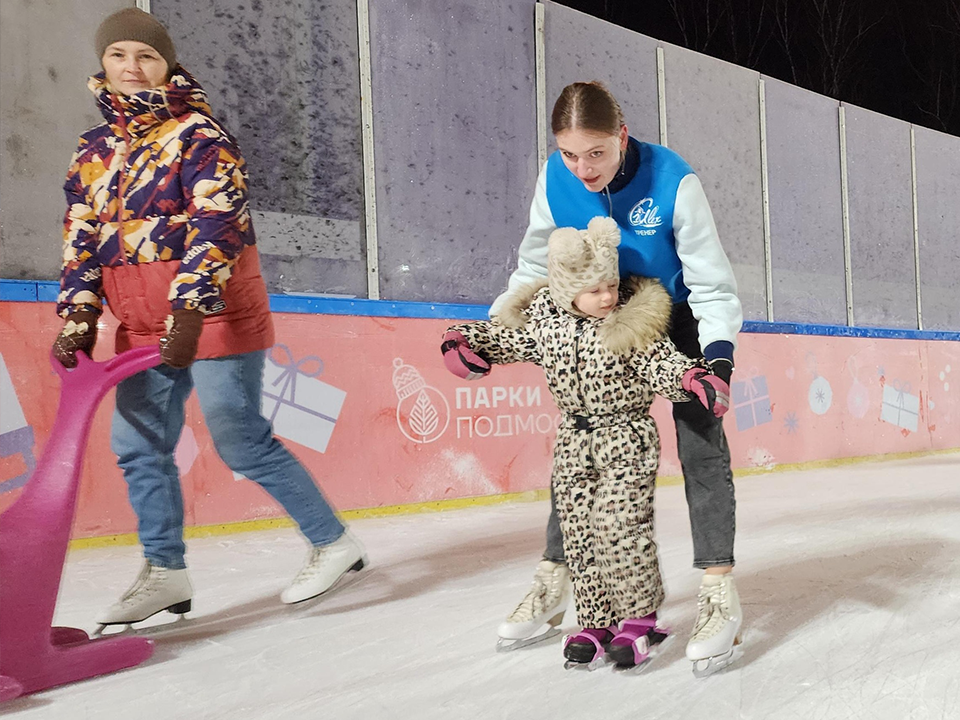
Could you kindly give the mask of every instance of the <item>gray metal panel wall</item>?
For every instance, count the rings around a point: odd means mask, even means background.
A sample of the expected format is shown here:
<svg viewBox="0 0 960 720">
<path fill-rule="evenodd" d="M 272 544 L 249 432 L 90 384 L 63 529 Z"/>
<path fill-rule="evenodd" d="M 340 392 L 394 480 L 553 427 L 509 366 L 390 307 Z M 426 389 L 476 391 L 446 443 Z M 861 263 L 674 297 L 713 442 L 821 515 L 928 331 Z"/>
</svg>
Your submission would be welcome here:
<svg viewBox="0 0 960 720">
<path fill-rule="evenodd" d="M 179 59 L 207 90 L 215 114 L 237 138 L 249 166 L 251 200 L 264 274 L 271 292 L 291 291 L 366 296 L 366 266 L 361 229 L 363 216 L 357 21 L 355 0 L 297 1 L 280 3 L 216 0 L 200 3 L 183 0 L 152 0 L 151 11 L 167 26 L 177 46 Z"/>
<path fill-rule="evenodd" d="M 915 129 L 920 247 L 920 272 L 923 326 L 930 330 L 960 330 L 960 236 L 960 161 L 960 139 L 920 127 Z"/>
<path fill-rule="evenodd" d="M 102 19 L 113 12 L 134 5 L 133 0 L 88 0 L 66 3 L 59 0 L 2 0 L 0 7 L 0 64 L 2 71 L 0 90 L 0 259 L 3 278 L 50 279 L 59 278 L 62 237 L 62 222 L 66 208 L 62 186 L 80 134 L 103 120 L 86 85 L 87 78 L 101 69 L 94 50 L 94 34 Z"/>
<path fill-rule="evenodd" d="M 630 134 L 644 142 L 659 143 L 659 127 L 656 52 L 658 41 L 560 5 L 548 3 L 545 8 L 546 115 L 548 128 L 548 144 L 551 150 L 555 148 L 549 128 L 553 105 L 563 88 L 571 82 L 601 80 L 620 102 Z"/>
<path fill-rule="evenodd" d="M 765 96 L 774 320 L 781 321 L 846 325 L 847 320 L 845 287 L 838 101 L 765 77 Z"/>
<path fill-rule="evenodd" d="M 766 298 L 760 158 L 758 74 L 675 46 L 664 45 L 668 143 L 691 164 L 702 182 L 713 212 L 724 248 L 733 266 L 746 320 L 766 320 Z"/>
<path fill-rule="evenodd" d="M 853 106 L 844 104 L 846 119 L 850 244 L 855 325 L 906 328 L 917 328 L 915 266 L 911 180 L 910 125 L 904 122 Z"/>
<path fill-rule="evenodd" d="M 393 300 L 488 303 L 502 290 L 516 265 L 517 249 L 525 229 L 536 178 L 536 125 L 534 75 L 534 3 L 530 0 L 506 3 L 496 0 L 370 0 L 371 48 L 381 298 Z"/>
</svg>

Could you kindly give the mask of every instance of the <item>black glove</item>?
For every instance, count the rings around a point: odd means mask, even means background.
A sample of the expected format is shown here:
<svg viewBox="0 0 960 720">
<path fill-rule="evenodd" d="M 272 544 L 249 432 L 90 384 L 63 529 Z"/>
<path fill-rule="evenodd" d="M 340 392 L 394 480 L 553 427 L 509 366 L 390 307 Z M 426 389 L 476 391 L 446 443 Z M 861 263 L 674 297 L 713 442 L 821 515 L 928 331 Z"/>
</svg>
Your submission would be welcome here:
<svg viewBox="0 0 960 720">
<path fill-rule="evenodd" d="M 704 356 L 707 364 L 713 374 L 720 378 L 729 385 L 734 367 L 733 355 L 734 351 L 733 342 L 720 340 L 712 342 L 704 349 Z"/>
<path fill-rule="evenodd" d="M 734 367 L 732 361 L 725 358 L 718 358 L 708 363 L 711 373 L 723 380 L 729 386 Z"/>
<path fill-rule="evenodd" d="M 684 390 L 690 393 L 708 410 L 713 413 L 715 417 L 722 417 L 730 408 L 730 392 L 728 384 L 716 375 L 708 372 L 699 366 L 687 371 L 682 378 L 681 384 Z"/>
<path fill-rule="evenodd" d="M 98 314 L 90 311 L 77 311 L 69 315 L 64 327 L 53 343 L 53 353 L 57 360 L 66 368 L 74 368 L 77 364 L 76 352 L 81 351 L 91 357 L 96 342 Z"/>
</svg>

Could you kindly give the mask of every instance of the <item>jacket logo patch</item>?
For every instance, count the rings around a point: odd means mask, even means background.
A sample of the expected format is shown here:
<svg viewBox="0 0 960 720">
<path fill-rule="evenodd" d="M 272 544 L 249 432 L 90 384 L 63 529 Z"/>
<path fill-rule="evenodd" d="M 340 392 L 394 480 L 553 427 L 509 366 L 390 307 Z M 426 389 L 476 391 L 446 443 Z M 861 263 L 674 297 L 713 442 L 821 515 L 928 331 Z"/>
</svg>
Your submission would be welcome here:
<svg viewBox="0 0 960 720">
<path fill-rule="evenodd" d="M 652 198 L 648 197 L 639 201 L 631 210 L 628 218 L 631 225 L 634 226 L 636 233 L 642 235 L 653 235 L 656 231 L 663 223 L 663 221 L 659 214 L 659 206 L 654 205 Z"/>
</svg>

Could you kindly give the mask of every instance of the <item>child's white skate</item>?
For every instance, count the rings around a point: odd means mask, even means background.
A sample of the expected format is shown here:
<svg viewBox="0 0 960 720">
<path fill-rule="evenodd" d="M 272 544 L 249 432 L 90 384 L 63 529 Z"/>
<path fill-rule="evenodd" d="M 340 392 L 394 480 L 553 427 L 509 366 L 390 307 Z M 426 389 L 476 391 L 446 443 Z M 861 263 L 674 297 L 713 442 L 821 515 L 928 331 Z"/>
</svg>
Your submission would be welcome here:
<svg viewBox="0 0 960 720">
<path fill-rule="evenodd" d="M 498 628 L 497 652 L 517 649 L 541 642 L 558 635 L 560 631 L 558 627 L 562 621 L 569 599 L 569 572 L 565 565 L 544 560 L 539 563 L 531 588 L 518 606 Z"/>
<path fill-rule="evenodd" d="M 699 614 L 694 630 L 686 648 L 686 657 L 693 662 L 693 674 L 699 678 L 706 677 L 728 666 L 742 655 L 740 646 L 742 639 L 742 613 L 739 598 L 732 575 L 708 575 L 704 576 L 698 595 Z"/>
<path fill-rule="evenodd" d="M 192 588 L 185 569 L 176 570 L 154 566 L 147 562 L 143 567 L 137 579 L 120 600 L 100 615 L 97 621 L 99 625 L 94 634 L 95 637 L 103 635 L 104 629 L 109 626 L 123 626 L 121 632 L 129 632 L 134 624 L 141 622 L 165 610 L 180 616 L 177 622 L 182 621 L 185 614 L 191 610 Z"/>
</svg>

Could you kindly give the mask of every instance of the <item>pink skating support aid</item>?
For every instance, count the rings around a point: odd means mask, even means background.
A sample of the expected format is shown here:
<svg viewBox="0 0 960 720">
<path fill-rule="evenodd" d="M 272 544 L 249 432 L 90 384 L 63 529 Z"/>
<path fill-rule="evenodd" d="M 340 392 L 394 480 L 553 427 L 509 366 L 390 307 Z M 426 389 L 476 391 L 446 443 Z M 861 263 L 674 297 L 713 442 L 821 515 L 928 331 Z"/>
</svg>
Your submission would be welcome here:
<svg viewBox="0 0 960 720">
<path fill-rule="evenodd" d="M 91 640 L 83 629 L 51 627 L 78 494 L 83 456 L 94 414 L 104 394 L 123 379 L 160 364 L 158 347 L 132 349 L 106 362 L 96 362 L 77 352 L 78 366 L 69 371 L 51 356 L 51 363 L 61 379 L 61 394 L 53 428 L 37 466 L 16 502 L 0 516 L 0 701 L 137 665 L 153 655 L 153 641 L 136 636 Z"/>
</svg>

